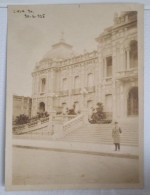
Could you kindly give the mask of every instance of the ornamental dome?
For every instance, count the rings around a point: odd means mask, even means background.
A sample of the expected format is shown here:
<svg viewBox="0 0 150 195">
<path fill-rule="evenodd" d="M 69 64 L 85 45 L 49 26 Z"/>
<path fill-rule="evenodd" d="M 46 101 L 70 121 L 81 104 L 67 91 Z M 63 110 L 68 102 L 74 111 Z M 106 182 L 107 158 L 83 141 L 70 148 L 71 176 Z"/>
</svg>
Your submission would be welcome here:
<svg viewBox="0 0 150 195">
<path fill-rule="evenodd" d="M 63 39 L 63 35 L 59 42 L 53 45 L 52 44 L 52 49 L 46 53 L 46 54 L 41 61 L 51 60 L 58 61 L 63 60 L 67 58 L 70 58 L 74 56 L 74 53 L 72 49 L 72 45 L 69 44 L 65 42 L 64 37 Z"/>
</svg>

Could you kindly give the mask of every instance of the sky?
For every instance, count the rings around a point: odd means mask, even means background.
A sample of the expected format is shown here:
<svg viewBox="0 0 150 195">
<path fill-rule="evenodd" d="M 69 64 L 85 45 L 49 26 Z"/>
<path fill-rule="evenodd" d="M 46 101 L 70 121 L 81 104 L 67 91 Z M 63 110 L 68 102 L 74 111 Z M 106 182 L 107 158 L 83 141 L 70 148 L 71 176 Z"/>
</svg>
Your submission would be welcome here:
<svg viewBox="0 0 150 195">
<path fill-rule="evenodd" d="M 113 20 L 114 14 L 116 11 L 119 15 L 121 11 L 126 11 L 128 7 L 116 5 L 110 5 L 109 10 L 107 5 L 100 5 L 96 4 L 94 5 L 51 5 L 47 6 L 43 5 L 37 6 L 10 6 L 8 10 L 8 22 L 7 63 L 7 74 L 8 82 L 12 84 L 9 85 L 11 89 L 11 93 L 13 94 L 25 96 L 31 96 L 32 92 L 32 73 L 35 66 L 36 62 L 40 61 L 46 53 L 50 50 L 52 45 L 56 43 L 60 40 L 62 32 L 64 33 L 64 38 L 67 43 L 72 45 L 75 52 L 81 54 L 85 51 L 91 51 L 97 49 L 97 43 L 95 39 L 99 34 L 103 32 L 105 28 L 109 27 L 113 25 Z M 32 14 L 34 17 L 33 19 Z"/>
</svg>

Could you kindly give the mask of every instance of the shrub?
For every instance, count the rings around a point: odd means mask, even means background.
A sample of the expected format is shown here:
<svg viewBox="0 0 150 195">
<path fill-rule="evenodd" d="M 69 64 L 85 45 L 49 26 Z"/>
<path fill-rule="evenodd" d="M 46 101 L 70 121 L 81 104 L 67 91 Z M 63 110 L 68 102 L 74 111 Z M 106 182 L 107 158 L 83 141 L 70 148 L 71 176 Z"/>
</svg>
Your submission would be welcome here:
<svg viewBox="0 0 150 195">
<path fill-rule="evenodd" d="M 72 105 L 74 106 L 70 109 L 68 109 L 68 115 L 76 115 L 75 108 L 75 104 Z"/>
<path fill-rule="evenodd" d="M 17 116 L 15 120 L 15 124 L 18 125 L 25 124 L 29 123 L 30 119 L 29 121 L 29 117 L 24 114 L 20 114 L 22 115 Z"/>
<path fill-rule="evenodd" d="M 37 112 L 37 117 L 38 119 L 48 117 L 49 116 L 48 112 Z"/>
<path fill-rule="evenodd" d="M 105 113 L 103 111 L 103 104 L 99 102 L 97 104 L 96 110 L 95 108 L 96 112 L 92 114 L 90 122 L 93 124 L 98 123 L 99 123 L 104 119 L 106 118 Z"/>
</svg>

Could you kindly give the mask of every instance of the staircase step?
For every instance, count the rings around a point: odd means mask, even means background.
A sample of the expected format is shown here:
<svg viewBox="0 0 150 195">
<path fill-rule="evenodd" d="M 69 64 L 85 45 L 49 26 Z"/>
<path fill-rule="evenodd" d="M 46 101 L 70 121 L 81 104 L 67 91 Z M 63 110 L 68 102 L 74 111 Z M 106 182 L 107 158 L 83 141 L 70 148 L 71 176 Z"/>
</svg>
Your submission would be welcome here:
<svg viewBox="0 0 150 195">
<path fill-rule="evenodd" d="M 113 144 L 112 135 L 112 125 L 110 124 L 87 124 L 89 125 L 85 125 L 71 132 L 64 137 L 59 139 L 59 140 L 72 142 L 70 141 L 77 142 L 93 143 L 106 144 Z M 138 144 L 138 128 L 137 124 L 123 124 L 122 126 L 121 124 L 122 130 L 121 139 L 121 144 L 124 145 L 137 146 Z"/>
</svg>

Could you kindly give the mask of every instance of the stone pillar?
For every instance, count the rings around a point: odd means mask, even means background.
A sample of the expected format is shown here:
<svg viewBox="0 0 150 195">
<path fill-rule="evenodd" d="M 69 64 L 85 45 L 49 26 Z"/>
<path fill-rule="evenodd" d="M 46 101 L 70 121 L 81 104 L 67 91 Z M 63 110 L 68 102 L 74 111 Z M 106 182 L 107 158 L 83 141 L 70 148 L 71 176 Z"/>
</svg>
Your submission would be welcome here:
<svg viewBox="0 0 150 195">
<path fill-rule="evenodd" d="M 116 111 L 117 106 L 115 105 L 117 104 L 116 97 L 116 86 L 115 81 L 113 81 L 112 86 L 112 120 L 116 120 L 117 116 Z"/>
<path fill-rule="evenodd" d="M 127 55 L 127 70 L 131 69 L 130 68 L 130 49 L 128 48 L 126 49 Z"/>
<path fill-rule="evenodd" d="M 94 78 L 95 77 L 94 81 L 95 91 L 95 102 L 101 101 L 99 97 L 100 89 L 100 81 L 99 77 L 100 77 L 98 65 L 97 61 L 95 64 Z"/>
<path fill-rule="evenodd" d="M 123 85 L 121 83 L 120 88 L 120 118 L 123 118 L 123 114 L 124 110 L 123 109 L 124 105 L 123 98 Z"/>
<path fill-rule="evenodd" d="M 36 72 L 36 79 L 35 92 L 36 96 L 38 93 L 38 76 Z"/>
<path fill-rule="evenodd" d="M 32 82 L 32 97 L 34 94 L 34 75 L 33 73 Z"/>
<path fill-rule="evenodd" d="M 123 70 L 124 70 L 128 69 L 126 67 L 126 52 L 123 48 Z"/>
<path fill-rule="evenodd" d="M 104 58 L 104 62 L 103 69 L 104 70 L 103 74 L 104 80 L 105 78 L 107 73 L 106 72 L 106 58 Z"/>
<path fill-rule="evenodd" d="M 53 70 L 51 68 L 49 75 L 50 76 L 49 81 L 49 90 L 52 94 L 53 90 L 53 78 L 54 80 L 53 76 L 54 78 L 53 74 Z"/>
<path fill-rule="evenodd" d="M 50 107 L 49 105 L 49 111 L 50 113 L 53 112 L 53 97 L 49 97 L 49 101 L 48 99 L 49 103 Z"/>
<path fill-rule="evenodd" d="M 38 94 L 40 94 L 41 89 L 41 85 L 40 87 L 41 83 L 40 74 L 38 74 Z"/>
<path fill-rule="evenodd" d="M 72 77 L 72 67 L 70 66 L 68 70 L 69 71 L 68 80 L 68 85 L 69 97 L 69 101 L 67 107 L 70 107 L 71 106 L 71 102 L 70 104 L 71 101 L 72 89 L 73 88 L 72 81 L 73 80 Z"/>
<path fill-rule="evenodd" d="M 48 126 L 48 130 L 49 134 L 54 135 L 54 117 L 56 116 L 56 112 L 50 112 L 49 121 Z"/>
<path fill-rule="evenodd" d="M 120 88 L 119 90 L 120 86 L 119 88 L 119 83 L 117 80 L 116 85 L 116 98 L 115 99 L 116 103 L 115 101 L 116 107 L 116 118 L 120 117 L 119 116 L 119 112 L 120 102 L 119 103 L 120 99 L 119 101 L 120 95 L 119 97 L 120 92 L 119 94 Z"/>
<path fill-rule="evenodd" d="M 22 97 L 21 100 L 21 114 L 24 114 L 24 97 Z"/>
<path fill-rule="evenodd" d="M 114 45 L 113 49 L 112 60 L 112 64 L 113 62 L 112 67 L 112 120 L 115 120 L 116 118 L 116 90 L 115 86 L 116 88 L 116 82 L 115 84 L 116 80 L 115 80 L 117 69 L 117 65 L 118 67 L 117 61 L 118 63 L 117 56 L 117 49 L 116 45 Z"/>
<path fill-rule="evenodd" d="M 113 50 L 112 57 L 112 76 L 114 79 L 117 69 L 117 48 L 115 46 L 111 49 Z"/>
<path fill-rule="evenodd" d="M 124 50 L 125 49 L 121 48 L 120 55 L 120 65 L 121 67 L 120 66 L 121 71 L 124 71 Z"/>
</svg>

